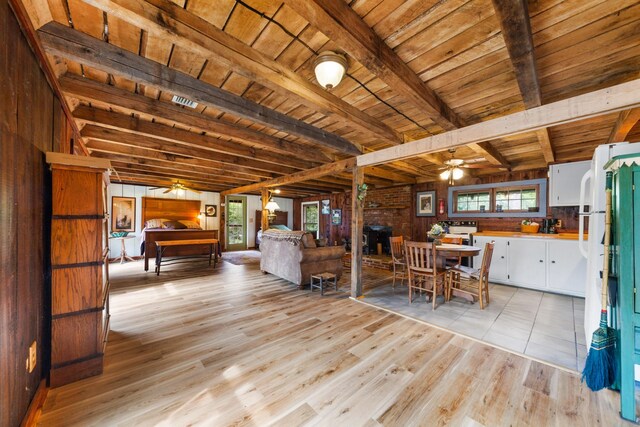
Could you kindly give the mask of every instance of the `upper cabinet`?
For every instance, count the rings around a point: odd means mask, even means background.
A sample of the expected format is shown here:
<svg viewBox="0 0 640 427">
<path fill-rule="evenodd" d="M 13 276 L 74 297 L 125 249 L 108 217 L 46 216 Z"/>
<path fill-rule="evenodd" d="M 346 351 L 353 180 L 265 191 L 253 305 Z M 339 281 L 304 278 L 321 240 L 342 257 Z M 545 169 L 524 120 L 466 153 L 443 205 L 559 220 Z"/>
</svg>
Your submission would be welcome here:
<svg viewBox="0 0 640 427">
<path fill-rule="evenodd" d="M 549 169 L 549 206 L 553 207 L 566 206 L 579 206 L 581 180 L 584 175 L 591 167 L 591 161 L 583 161 L 570 163 L 551 165 Z M 585 193 L 586 197 L 585 204 L 590 204 L 590 196 L 589 188 L 585 188 Z"/>
</svg>

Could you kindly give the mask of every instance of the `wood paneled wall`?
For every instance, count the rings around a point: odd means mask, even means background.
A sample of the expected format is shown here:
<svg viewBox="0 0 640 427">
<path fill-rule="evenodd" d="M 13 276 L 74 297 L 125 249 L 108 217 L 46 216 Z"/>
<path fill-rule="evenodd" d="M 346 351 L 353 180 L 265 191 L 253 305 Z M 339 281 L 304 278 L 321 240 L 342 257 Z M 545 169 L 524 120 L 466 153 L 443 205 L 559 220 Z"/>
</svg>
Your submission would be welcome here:
<svg viewBox="0 0 640 427">
<path fill-rule="evenodd" d="M 393 235 L 401 235 L 416 240 L 425 240 L 427 232 L 435 222 L 449 219 L 447 211 L 434 217 L 416 217 L 416 192 L 436 190 L 436 200 L 443 199 L 448 207 L 448 184 L 442 180 L 410 186 L 402 186 L 376 190 L 369 190 L 364 203 L 364 225 L 383 225 L 393 227 Z M 331 242 L 341 242 L 342 237 L 350 236 L 349 228 L 351 212 L 350 193 L 338 193 L 329 195 L 318 196 L 294 200 L 294 229 L 300 229 L 301 207 L 302 202 L 330 199 L 331 209 L 338 208 L 342 209 L 342 226 L 331 226 L 329 215 L 321 215 L 320 224 L 320 234 L 326 238 L 328 234 Z M 478 177 L 468 176 L 457 182 L 458 185 L 493 183 L 541 178 L 547 178 L 547 169 L 538 169 L 533 171 L 501 173 Z M 477 221 L 479 230 L 484 231 L 519 231 L 521 219 L 505 217 L 506 218 L 463 218 Z M 563 231 L 576 232 L 578 228 L 578 207 L 573 207 L 547 208 L 547 218 L 557 218 L 563 220 Z M 373 209 L 369 207 L 372 202 L 378 204 L 382 209 Z M 406 208 L 384 209 L 384 206 L 406 206 Z"/>
<path fill-rule="evenodd" d="M 51 183 L 45 162 L 44 151 L 60 151 L 65 144 L 66 124 L 59 102 L 54 95 L 6 0 L 0 0 L 0 143 L 0 426 L 18 426 L 25 414 L 41 380 L 48 371 L 50 346 L 49 329 L 49 282 L 47 262 L 49 253 Z M 37 342 L 38 354 L 37 365 L 30 374 L 25 367 L 29 346 L 33 341 Z"/>
</svg>

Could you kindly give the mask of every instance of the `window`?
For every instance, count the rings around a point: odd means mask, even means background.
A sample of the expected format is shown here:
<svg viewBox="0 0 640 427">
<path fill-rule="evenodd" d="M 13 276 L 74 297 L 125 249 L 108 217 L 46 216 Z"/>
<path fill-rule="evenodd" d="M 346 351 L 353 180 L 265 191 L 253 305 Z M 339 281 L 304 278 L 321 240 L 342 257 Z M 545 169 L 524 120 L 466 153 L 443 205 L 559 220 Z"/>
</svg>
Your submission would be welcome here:
<svg viewBox="0 0 640 427">
<path fill-rule="evenodd" d="M 546 179 L 537 179 L 533 180 L 508 182 L 502 183 L 449 187 L 449 212 L 451 217 L 502 217 L 506 216 L 517 217 L 534 217 L 546 215 Z"/>
<path fill-rule="evenodd" d="M 484 212 L 490 208 L 490 192 L 486 191 L 478 191 L 476 192 L 455 192 L 454 197 L 456 201 L 454 205 L 456 207 L 455 212 Z"/>
<path fill-rule="evenodd" d="M 313 234 L 314 234 L 315 238 L 318 238 L 319 226 L 319 202 L 309 202 L 307 203 L 302 203 L 302 229 Z"/>
</svg>

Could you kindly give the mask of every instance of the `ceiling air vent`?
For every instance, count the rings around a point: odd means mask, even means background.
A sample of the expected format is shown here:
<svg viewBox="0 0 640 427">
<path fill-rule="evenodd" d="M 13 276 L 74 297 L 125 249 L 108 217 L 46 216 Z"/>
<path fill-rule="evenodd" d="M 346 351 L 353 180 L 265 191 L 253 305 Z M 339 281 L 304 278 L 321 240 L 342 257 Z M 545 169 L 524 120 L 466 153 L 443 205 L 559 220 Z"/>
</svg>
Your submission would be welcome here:
<svg viewBox="0 0 640 427">
<path fill-rule="evenodd" d="M 198 103 L 189 99 L 176 95 L 174 95 L 172 99 L 173 102 L 184 106 L 192 108 L 196 108 L 198 104 Z"/>
</svg>

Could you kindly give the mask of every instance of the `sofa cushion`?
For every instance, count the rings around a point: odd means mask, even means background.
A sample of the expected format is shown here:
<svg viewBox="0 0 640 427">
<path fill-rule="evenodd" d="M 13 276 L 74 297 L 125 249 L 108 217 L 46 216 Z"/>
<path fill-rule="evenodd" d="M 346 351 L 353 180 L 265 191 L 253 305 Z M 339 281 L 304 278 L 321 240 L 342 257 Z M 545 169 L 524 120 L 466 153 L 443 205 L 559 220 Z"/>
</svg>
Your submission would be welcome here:
<svg viewBox="0 0 640 427">
<path fill-rule="evenodd" d="M 303 247 L 306 248 L 315 248 L 316 246 L 314 236 L 310 233 L 305 233 L 302 238 Z"/>
</svg>

